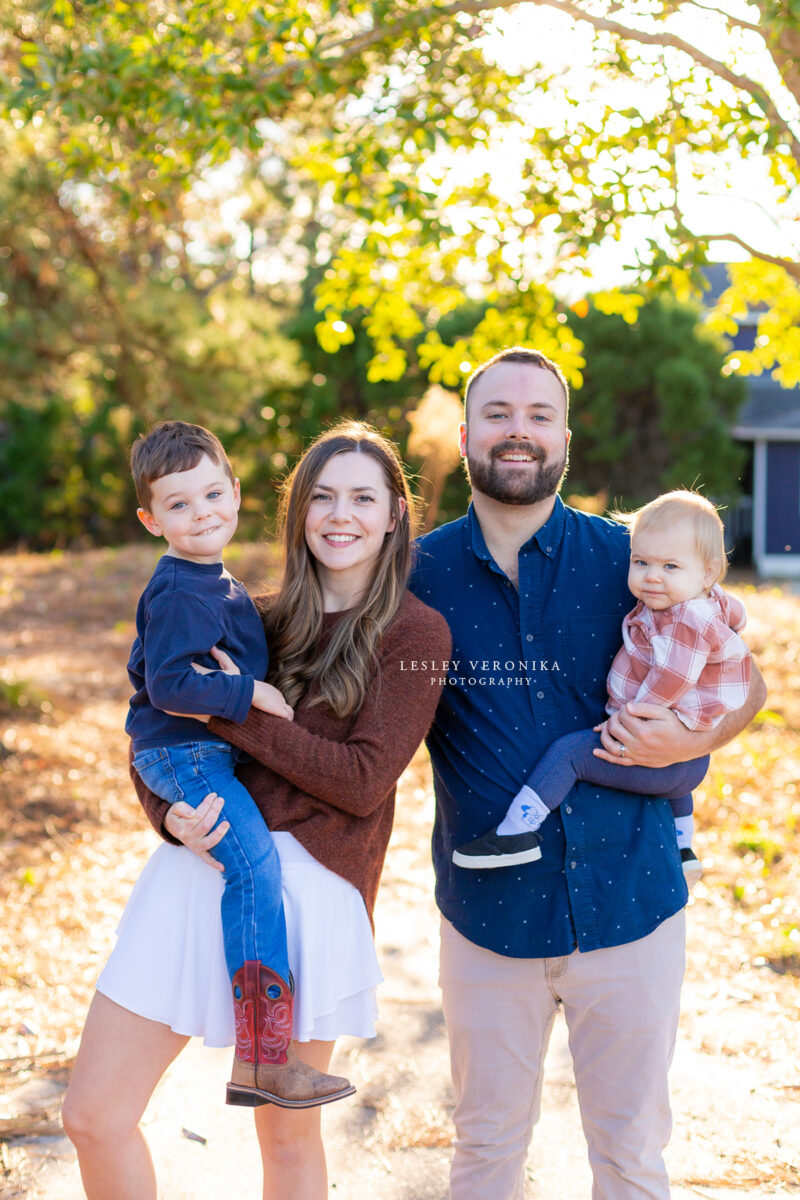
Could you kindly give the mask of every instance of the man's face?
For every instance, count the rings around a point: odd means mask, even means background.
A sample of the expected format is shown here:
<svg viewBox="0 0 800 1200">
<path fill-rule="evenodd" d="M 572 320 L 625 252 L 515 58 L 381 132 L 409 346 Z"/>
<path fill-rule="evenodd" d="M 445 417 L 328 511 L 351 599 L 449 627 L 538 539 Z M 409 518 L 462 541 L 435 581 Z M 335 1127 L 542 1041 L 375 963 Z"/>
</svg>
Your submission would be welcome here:
<svg viewBox="0 0 800 1200">
<path fill-rule="evenodd" d="M 461 453 L 466 459 L 472 490 L 508 505 L 532 505 L 556 494 L 565 471 L 570 432 L 566 427 L 566 398 L 560 380 L 549 370 L 528 363 L 501 362 L 487 370 L 471 388 L 466 424 L 461 426 Z"/>
</svg>

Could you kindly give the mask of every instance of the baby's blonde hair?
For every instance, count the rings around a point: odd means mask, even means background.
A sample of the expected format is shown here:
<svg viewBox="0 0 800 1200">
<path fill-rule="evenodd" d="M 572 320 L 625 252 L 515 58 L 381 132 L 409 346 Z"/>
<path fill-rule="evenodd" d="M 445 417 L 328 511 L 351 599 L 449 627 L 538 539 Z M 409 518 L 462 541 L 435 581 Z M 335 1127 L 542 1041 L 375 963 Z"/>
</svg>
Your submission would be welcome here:
<svg viewBox="0 0 800 1200">
<path fill-rule="evenodd" d="M 612 517 L 628 526 L 632 537 L 639 531 L 658 530 L 667 528 L 679 520 L 688 518 L 694 526 L 696 551 L 705 565 L 718 564 L 718 572 L 715 582 L 720 583 L 725 577 L 728 565 L 724 542 L 724 527 L 716 507 L 702 495 L 688 489 L 680 489 L 663 494 L 631 513 L 613 512 Z"/>
</svg>

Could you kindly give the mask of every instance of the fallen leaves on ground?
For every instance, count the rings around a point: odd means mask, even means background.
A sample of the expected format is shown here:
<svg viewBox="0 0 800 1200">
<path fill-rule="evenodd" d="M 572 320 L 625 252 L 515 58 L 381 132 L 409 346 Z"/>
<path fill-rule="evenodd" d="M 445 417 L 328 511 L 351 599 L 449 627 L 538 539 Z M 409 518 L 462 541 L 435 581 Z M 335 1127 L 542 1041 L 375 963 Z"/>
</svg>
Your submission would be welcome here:
<svg viewBox="0 0 800 1200">
<path fill-rule="evenodd" d="M 0 902 L 3 914 L 0 950 L 0 1090 L 4 1093 L 67 1065 L 77 1050 L 82 1021 L 126 897 L 156 839 L 134 798 L 127 774 L 127 746 L 123 731 L 129 689 L 125 671 L 136 601 L 159 551 L 147 544 L 73 554 L 0 556 L 0 660 Z M 800 1189 L 797 1166 L 783 1155 L 769 1114 L 773 1103 L 784 1109 L 800 1103 L 800 689 L 800 598 L 788 590 L 740 581 L 731 585 L 749 608 L 747 637 L 771 689 L 766 710 L 752 728 L 714 756 L 711 771 L 696 797 L 697 851 L 707 868 L 689 909 L 688 982 L 693 1005 L 682 1017 L 682 1034 L 713 1060 L 751 1063 L 760 1116 L 744 1107 L 732 1112 L 725 1128 L 704 1126 L 701 1112 L 691 1117 L 696 1144 L 717 1153 L 719 1172 L 693 1174 L 689 1159 L 681 1175 L 688 1185 L 752 1189 L 771 1179 L 788 1192 Z M 429 770 L 418 759 L 404 778 L 385 886 L 410 889 L 425 885 L 431 807 Z M 449 1144 L 449 1114 L 423 1105 L 399 1112 L 382 1096 L 370 1136 L 377 1150 Z M 274 561 L 263 546 L 238 547 L 233 571 L 256 590 Z M 13 1148 L 0 1140 L 5 1195 L 25 1195 Z"/>
</svg>

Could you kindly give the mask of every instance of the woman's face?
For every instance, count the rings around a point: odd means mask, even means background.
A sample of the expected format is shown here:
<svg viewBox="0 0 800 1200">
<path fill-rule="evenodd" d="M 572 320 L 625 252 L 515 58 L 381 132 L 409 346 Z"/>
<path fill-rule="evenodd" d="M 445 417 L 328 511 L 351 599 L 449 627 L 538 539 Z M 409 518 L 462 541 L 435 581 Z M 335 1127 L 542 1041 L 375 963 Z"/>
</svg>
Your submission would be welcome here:
<svg viewBox="0 0 800 1200">
<path fill-rule="evenodd" d="M 305 537 L 308 548 L 317 562 L 320 581 L 347 585 L 354 593 L 368 586 L 386 534 L 394 529 L 395 519 L 391 511 L 391 494 L 382 465 L 371 454 L 349 451 L 337 455 L 328 461 L 316 481 L 305 520 Z M 395 505 L 402 513 L 406 502 L 398 498 Z"/>
</svg>

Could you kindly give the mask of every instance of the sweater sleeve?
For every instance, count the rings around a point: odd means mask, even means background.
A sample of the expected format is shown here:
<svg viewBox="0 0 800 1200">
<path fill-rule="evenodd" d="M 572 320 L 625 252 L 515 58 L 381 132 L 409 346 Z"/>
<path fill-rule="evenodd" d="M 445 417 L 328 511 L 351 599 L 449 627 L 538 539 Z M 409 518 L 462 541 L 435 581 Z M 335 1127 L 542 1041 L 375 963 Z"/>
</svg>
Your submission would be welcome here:
<svg viewBox="0 0 800 1200">
<path fill-rule="evenodd" d="M 157 833 L 165 840 L 176 845 L 183 844 L 168 832 L 163 824 L 164 818 L 170 806 L 168 802 L 159 797 L 149 789 L 133 766 L 133 749 L 131 744 L 129 751 L 129 773 L 139 800 L 147 817 Z"/>
<path fill-rule="evenodd" d="M 243 721 L 251 705 L 254 687 L 253 676 L 248 674 L 230 675 L 218 670 L 203 674 L 194 670 L 191 662 L 224 638 L 224 627 L 212 610 L 198 597 L 188 592 L 173 591 L 156 596 L 149 607 L 144 641 L 145 661 L 145 682 L 150 703 L 158 709 L 183 715 L 212 714 L 234 721 Z"/>
<path fill-rule="evenodd" d="M 386 633 L 381 649 L 380 665 L 348 736 L 342 741 L 325 738 L 294 724 L 253 709 L 241 726 L 213 718 L 209 728 L 279 774 L 301 790 L 352 815 L 365 816 L 377 808 L 397 782 L 431 724 L 443 684 L 442 671 L 427 669 L 450 658 L 451 639 L 447 624 L 439 614 L 419 604 L 414 613 L 404 613 Z"/>
</svg>

